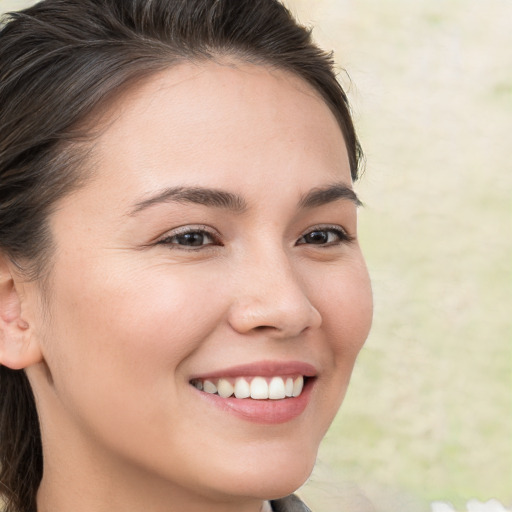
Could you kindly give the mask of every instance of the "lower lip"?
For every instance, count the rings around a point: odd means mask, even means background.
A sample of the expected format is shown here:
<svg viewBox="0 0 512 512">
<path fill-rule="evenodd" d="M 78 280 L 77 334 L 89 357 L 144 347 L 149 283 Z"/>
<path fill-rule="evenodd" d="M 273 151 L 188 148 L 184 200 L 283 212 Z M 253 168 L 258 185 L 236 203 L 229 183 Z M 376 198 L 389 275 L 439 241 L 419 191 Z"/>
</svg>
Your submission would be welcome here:
<svg viewBox="0 0 512 512">
<path fill-rule="evenodd" d="M 233 414 L 245 420 L 256 423 L 265 424 L 279 424 L 288 422 L 300 416 L 306 408 L 310 400 L 312 390 L 315 380 L 311 378 L 306 380 L 302 393 L 297 397 L 288 398 L 277 400 L 272 400 L 238 399 L 234 397 L 227 398 L 223 398 L 218 395 L 206 393 L 195 389 L 203 399 L 225 411 Z"/>
</svg>

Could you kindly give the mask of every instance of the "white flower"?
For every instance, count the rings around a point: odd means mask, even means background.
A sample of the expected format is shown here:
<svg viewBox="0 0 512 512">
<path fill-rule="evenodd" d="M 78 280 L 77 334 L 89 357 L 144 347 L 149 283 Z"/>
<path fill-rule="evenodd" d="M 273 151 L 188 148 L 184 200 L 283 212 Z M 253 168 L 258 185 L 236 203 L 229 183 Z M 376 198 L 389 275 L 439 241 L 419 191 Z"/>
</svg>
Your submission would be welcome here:
<svg viewBox="0 0 512 512">
<path fill-rule="evenodd" d="M 475 499 L 473 499 L 467 502 L 467 512 L 507 512 L 503 505 L 496 499 L 492 499 L 486 502 L 481 502 Z"/>
<path fill-rule="evenodd" d="M 467 512 L 512 512 L 507 509 L 496 499 L 492 499 L 486 502 L 481 502 L 475 499 L 473 499 L 467 502 Z M 439 501 L 431 502 L 431 512 L 456 512 L 456 511 L 451 503 Z"/>
</svg>

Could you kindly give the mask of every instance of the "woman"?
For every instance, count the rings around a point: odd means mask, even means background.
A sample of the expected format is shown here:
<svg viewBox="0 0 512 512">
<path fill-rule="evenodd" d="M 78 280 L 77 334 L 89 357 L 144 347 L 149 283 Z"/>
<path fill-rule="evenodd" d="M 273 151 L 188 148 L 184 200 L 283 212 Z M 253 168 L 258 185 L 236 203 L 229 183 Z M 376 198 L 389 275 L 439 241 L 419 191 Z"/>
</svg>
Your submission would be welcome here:
<svg viewBox="0 0 512 512">
<path fill-rule="evenodd" d="M 307 479 L 314 465 L 317 449 L 344 396 L 355 359 L 368 333 L 372 309 L 369 279 L 356 237 L 357 198 L 351 186 L 357 176 L 360 153 L 345 97 L 334 76 L 330 58 L 312 43 L 308 31 L 297 25 L 285 8 L 274 0 L 47 0 L 11 17 L 0 34 L 0 390 L 1 481 L 8 512 L 213 511 L 309 510 L 291 494 Z"/>
</svg>

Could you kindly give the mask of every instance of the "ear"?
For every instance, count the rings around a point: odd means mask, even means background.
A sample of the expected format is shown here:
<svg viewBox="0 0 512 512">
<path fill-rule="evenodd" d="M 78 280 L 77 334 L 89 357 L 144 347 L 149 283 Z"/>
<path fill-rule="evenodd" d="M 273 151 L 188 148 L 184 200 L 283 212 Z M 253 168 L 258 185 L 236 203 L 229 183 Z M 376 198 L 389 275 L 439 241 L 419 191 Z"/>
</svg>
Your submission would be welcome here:
<svg viewBox="0 0 512 512">
<path fill-rule="evenodd" d="M 26 368 L 41 361 L 42 356 L 39 344 L 33 335 L 29 322 L 24 317 L 21 297 L 22 281 L 14 266 L 5 255 L 0 254 L 0 364 L 15 370 Z"/>
</svg>

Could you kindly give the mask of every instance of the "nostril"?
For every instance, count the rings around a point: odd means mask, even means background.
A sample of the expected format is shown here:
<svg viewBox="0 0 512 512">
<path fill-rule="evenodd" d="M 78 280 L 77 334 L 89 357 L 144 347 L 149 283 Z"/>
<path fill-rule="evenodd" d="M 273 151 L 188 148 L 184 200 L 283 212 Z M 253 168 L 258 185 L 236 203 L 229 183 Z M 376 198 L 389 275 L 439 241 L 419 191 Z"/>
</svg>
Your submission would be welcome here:
<svg viewBox="0 0 512 512">
<path fill-rule="evenodd" d="M 255 330 L 261 331 L 262 330 L 272 329 L 276 329 L 276 327 L 264 325 L 259 326 L 255 327 Z"/>
</svg>

